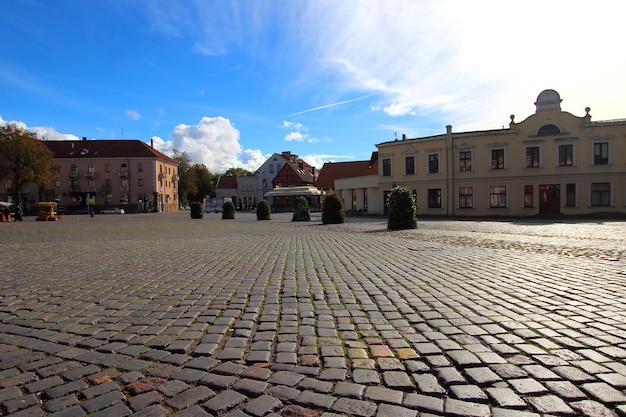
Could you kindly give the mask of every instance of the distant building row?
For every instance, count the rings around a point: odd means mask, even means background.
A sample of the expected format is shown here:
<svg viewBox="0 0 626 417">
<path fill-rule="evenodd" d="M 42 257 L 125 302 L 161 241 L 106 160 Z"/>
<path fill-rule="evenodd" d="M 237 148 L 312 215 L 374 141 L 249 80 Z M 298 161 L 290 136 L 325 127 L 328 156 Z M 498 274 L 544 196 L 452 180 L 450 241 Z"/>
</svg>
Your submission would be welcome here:
<svg viewBox="0 0 626 417">
<path fill-rule="evenodd" d="M 385 215 L 387 195 L 395 185 L 412 189 L 416 199 L 418 215 L 455 216 L 491 216 L 584 215 L 598 213 L 626 214 L 626 120 L 592 121 L 589 107 L 581 118 L 561 110 L 561 98 L 555 90 L 545 90 L 537 97 L 535 114 L 518 123 L 512 115 L 508 128 L 455 133 L 449 125 L 445 134 L 418 138 L 403 138 L 377 144 L 369 160 L 325 164 L 320 171 L 288 151 L 271 155 L 252 177 L 220 176 L 216 188 L 217 197 L 231 197 L 241 209 L 252 208 L 262 199 L 268 199 L 274 210 L 290 209 L 297 195 L 305 195 L 313 206 L 320 206 L 324 193 L 340 193 L 347 211 Z M 52 198 L 61 199 L 61 205 L 136 204 L 139 211 L 173 211 L 179 208 L 177 162 L 142 141 L 97 140 L 83 141 L 46 141 L 62 171 L 53 196 L 43 196 L 32 190 L 23 195 L 22 205 Z"/>
</svg>

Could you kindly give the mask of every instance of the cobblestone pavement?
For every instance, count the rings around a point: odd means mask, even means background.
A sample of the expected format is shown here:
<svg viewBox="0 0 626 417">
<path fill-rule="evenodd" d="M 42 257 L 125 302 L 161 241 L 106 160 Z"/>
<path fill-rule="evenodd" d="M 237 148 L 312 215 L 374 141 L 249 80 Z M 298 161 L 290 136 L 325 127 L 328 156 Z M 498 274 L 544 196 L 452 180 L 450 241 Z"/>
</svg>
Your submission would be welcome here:
<svg viewBox="0 0 626 417">
<path fill-rule="evenodd" d="M 70 216 L 59 222 L 0 223 L 0 414 L 15 416 L 225 416 L 322 417 L 353 416 L 400 417 L 441 415 L 515 417 L 546 415 L 626 416 L 626 222 L 453 221 L 423 220 L 416 231 L 389 232 L 382 219 L 352 218 L 345 225 L 321 225 L 318 213 L 308 223 L 292 223 L 288 214 L 274 214 L 270 222 L 258 222 L 252 213 L 237 213 L 237 220 L 223 221 L 214 213 L 193 221 L 185 213 L 140 215 Z"/>
</svg>

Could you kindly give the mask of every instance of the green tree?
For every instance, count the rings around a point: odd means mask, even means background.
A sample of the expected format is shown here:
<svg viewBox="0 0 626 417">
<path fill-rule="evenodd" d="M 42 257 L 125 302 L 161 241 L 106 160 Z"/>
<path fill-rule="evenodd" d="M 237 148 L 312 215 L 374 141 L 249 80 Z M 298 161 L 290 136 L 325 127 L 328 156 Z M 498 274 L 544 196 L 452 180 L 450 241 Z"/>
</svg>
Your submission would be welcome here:
<svg viewBox="0 0 626 417">
<path fill-rule="evenodd" d="M 179 190 L 179 197 L 181 205 L 187 206 L 189 202 L 189 194 L 195 195 L 197 192 L 197 184 L 192 180 L 192 176 L 190 172 L 191 164 L 191 160 L 186 152 L 174 148 L 171 152 L 171 156 L 178 164 L 178 170 L 179 182 L 178 186 Z"/>
<path fill-rule="evenodd" d="M 302 196 L 296 196 L 294 203 L 294 210 L 292 218 L 292 222 L 299 221 L 310 221 L 310 207 L 308 202 L 306 198 Z"/>
<path fill-rule="evenodd" d="M 187 196 L 190 201 L 201 201 L 206 196 L 215 197 L 215 189 L 214 176 L 203 163 L 197 163 L 192 165 L 191 165 L 188 171 L 189 179 L 189 187 Z"/>
<path fill-rule="evenodd" d="M 20 202 L 19 194 L 22 189 L 27 187 L 35 182 L 44 193 L 54 189 L 54 184 L 59 172 L 59 167 L 54 164 L 53 153 L 32 133 L 13 124 L 8 124 L 0 127 L 0 178 L 10 183 L 10 190 L 13 201 Z"/>
<path fill-rule="evenodd" d="M 224 175 L 231 176 L 250 176 L 254 175 L 254 173 L 250 171 L 243 168 L 233 168 L 235 167 L 227 169 Z"/>
<path fill-rule="evenodd" d="M 322 211 L 322 224 L 337 224 L 345 222 L 345 212 L 343 202 L 340 197 L 336 194 L 330 194 L 325 197 L 323 202 Z"/>
<path fill-rule="evenodd" d="M 411 190 L 403 187 L 395 186 L 389 194 L 387 203 L 389 208 L 388 229 L 392 230 L 417 229 L 416 208 L 415 199 Z"/>
</svg>

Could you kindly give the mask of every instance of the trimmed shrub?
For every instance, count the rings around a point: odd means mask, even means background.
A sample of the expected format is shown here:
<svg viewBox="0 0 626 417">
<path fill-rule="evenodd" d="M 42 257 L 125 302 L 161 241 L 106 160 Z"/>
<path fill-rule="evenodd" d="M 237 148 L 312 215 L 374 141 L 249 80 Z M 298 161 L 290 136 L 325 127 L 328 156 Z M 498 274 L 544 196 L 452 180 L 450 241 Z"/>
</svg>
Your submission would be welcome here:
<svg viewBox="0 0 626 417">
<path fill-rule="evenodd" d="M 387 202 L 389 209 L 388 229 L 394 230 L 411 229 L 417 228 L 416 209 L 416 203 L 412 191 L 406 188 L 400 187 L 394 187 L 389 194 Z"/>
<path fill-rule="evenodd" d="M 222 219 L 235 219 L 235 208 L 234 204 L 230 200 L 223 205 Z"/>
<path fill-rule="evenodd" d="M 337 224 L 345 222 L 345 212 L 342 199 L 336 194 L 332 194 L 325 197 L 323 202 L 322 211 L 322 224 Z"/>
<path fill-rule="evenodd" d="M 192 202 L 190 206 L 190 214 L 192 219 L 202 219 L 203 217 L 202 204 L 199 202 Z"/>
<path fill-rule="evenodd" d="M 295 199 L 293 216 L 292 218 L 292 222 L 299 221 L 310 221 L 310 209 L 308 201 L 304 197 L 300 196 Z"/>
<path fill-rule="evenodd" d="M 271 211 L 269 203 L 265 200 L 261 200 L 258 204 L 256 210 L 257 221 L 258 220 L 271 220 Z"/>
</svg>

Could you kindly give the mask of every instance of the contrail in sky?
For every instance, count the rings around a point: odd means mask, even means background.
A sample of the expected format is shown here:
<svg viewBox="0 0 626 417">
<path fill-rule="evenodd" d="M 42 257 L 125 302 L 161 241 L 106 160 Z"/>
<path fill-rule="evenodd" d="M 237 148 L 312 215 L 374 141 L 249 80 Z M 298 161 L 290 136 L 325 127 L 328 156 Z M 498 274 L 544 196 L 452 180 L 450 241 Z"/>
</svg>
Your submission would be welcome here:
<svg viewBox="0 0 626 417">
<path fill-rule="evenodd" d="M 321 106 L 294 113 L 287 115 L 287 117 L 298 115 L 323 109 L 337 106 L 357 101 L 365 99 L 369 97 L 371 97 L 371 95 L 367 95 L 369 96 L 365 96 L 353 99 L 335 103 Z"/>
</svg>

